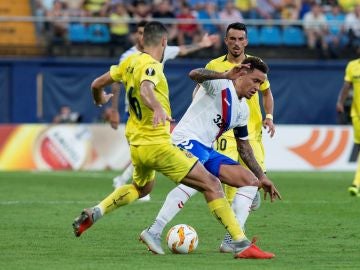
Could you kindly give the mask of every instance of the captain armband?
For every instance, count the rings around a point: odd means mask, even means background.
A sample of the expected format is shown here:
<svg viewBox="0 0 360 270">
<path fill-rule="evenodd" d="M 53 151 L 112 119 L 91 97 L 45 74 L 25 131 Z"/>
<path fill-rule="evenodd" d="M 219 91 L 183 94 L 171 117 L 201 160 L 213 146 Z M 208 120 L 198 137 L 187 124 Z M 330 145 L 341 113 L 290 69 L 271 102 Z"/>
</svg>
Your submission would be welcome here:
<svg viewBox="0 0 360 270">
<path fill-rule="evenodd" d="M 248 137 L 248 132 L 246 124 L 245 126 L 243 126 L 235 127 L 233 130 L 235 138 L 244 139 Z"/>
</svg>

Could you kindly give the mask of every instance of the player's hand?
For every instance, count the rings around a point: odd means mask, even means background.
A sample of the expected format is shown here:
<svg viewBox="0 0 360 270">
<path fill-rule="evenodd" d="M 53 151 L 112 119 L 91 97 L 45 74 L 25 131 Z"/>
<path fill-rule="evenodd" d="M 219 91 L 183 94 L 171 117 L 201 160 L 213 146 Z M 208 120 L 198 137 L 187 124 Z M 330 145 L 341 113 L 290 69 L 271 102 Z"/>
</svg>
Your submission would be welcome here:
<svg viewBox="0 0 360 270">
<path fill-rule="evenodd" d="M 230 70 L 226 72 L 225 71 L 225 75 L 226 79 L 233 80 L 234 80 L 238 78 L 247 74 L 250 67 L 250 63 L 246 63 L 248 64 L 240 64 L 234 67 Z"/>
<path fill-rule="evenodd" d="M 110 113 L 109 120 L 111 127 L 116 130 L 118 127 L 120 120 L 120 115 L 118 111 L 114 109 L 112 109 Z"/>
<path fill-rule="evenodd" d="M 264 192 L 264 200 L 266 200 L 267 196 L 267 194 L 269 194 L 271 202 L 275 201 L 277 199 L 282 199 L 280 194 L 278 190 L 277 190 L 275 186 L 270 179 L 265 176 L 264 176 L 260 179 L 259 179 L 261 183 L 261 187 L 263 188 Z"/>
<path fill-rule="evenodd" d="M 274 136 L 275 132 L 275 125 L 273 124 L 273 120 L 268 118 L 266 118 L 266 120 L 265 118 L 263 122 L 263 126 L 266 130 L 267 128 L 267 133 L 270 134 L 271 139 Z"/>
<path fill-rule="evenodd" d="M 154 110 L 153 121 L 153 127 L 157 127 L 160 124 L 165 125 L 167 120 L 168 121 L 173 122 L 174 120 L 170 117 L 172 116 L 168 116 L 162 107 L 160 107 Z"/>
<path fill-rule="evenodd" d="M 103 91 L 100 97 L 98 97 L 94 95 L 93 97 L 95 105 L 100 107 L 108 102 L 113 96 L 113 94 L 111 93 L 108 94 L 104 91 Z"/>
<path fill-rule="evenodd" d="M 205 33 L 201 40 L 198 44 L 201 48 L 206 48 L 211 46 L 217 42 L 218 42 L 220 38 L 218 34 L 209 35 L 208 33 Z"/>
</svg>

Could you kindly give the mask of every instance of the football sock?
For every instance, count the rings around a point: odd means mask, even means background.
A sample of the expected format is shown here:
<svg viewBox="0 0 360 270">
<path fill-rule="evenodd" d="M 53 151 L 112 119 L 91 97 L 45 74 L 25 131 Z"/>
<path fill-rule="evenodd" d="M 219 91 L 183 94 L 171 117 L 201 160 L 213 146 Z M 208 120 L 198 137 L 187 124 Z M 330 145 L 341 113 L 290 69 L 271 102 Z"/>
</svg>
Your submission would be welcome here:
<svg viewBox="0 0 360 270">
<path fill-rule="evenodd" d="M 232 186 L 230 186 L 226 184 L 224 184 L 224 190 L 226 198 L 231 206 L 234 199 L 235 195 L 237 191 L 237 188 Z"/>
<path fill-rule="evenodd" d="M 235 215 L 226 199 L 224 198 L 219 198 L 208 202 L 208 206 L 210 210 L 216 217 L 224 226 L 230 234 L 233 240 L 237 241 L 240 240 L 247 239 L 237 220 L 236 219 Z"/>
<path fill-rule="evenodd" d="M 158 214 L 154 223 L 150 226 L 149 231 L 154 234 L 162 234 L 164 228 L 175 216 L 183 207 L 188 200 L 195 194 L 197 193 L 197 190 L 184 185 L 180 184 L 169 192 L 163 205 Z"/>
<path fill-rule="evenodd" d="M 125 185 L 118 188 L 102 201 L 96 206 L 100 208 L 102 215 L 106 214 L 119 207 L 122 206 L 126 205 L 134 201 L 139 198 L 139 193 L 135 186 L 131 184 L 127 184 L 129 185 Z"/>
<path fill-rule="evenodd" d="M 251 210 L 251 206 L 254 198 L 255 198 L 258 188 L 257 186 L 246 186 L 238 188 L 234 199 L 232 205 L 233 210 L 240 225 L 243 230 L 244 230 L 245 224 Z"/>
<path fill-rule="evenodd" d="M 360 158 L 358 154 L 357 163 L 357 167 L 355 175 L 353 182 L 353 185 L 359 188 L 360 188 Z"/>
</svg>

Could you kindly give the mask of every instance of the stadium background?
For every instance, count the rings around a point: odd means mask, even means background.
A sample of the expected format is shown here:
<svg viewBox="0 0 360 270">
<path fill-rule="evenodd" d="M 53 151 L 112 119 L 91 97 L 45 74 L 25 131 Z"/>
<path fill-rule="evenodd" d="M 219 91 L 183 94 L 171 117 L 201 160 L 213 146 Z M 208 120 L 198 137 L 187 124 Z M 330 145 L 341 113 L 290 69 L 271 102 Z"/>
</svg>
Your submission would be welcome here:
<svg viewBox="0 0 360 270">
<path fill-rule="evenodd" d="M 93 130 L 91 126 L 107 126 L 108 130 L 99 127 L 100 132 L 115 134 L 106 123 L 105 115 L 108 107 L 98 108 L 93 105 L 89 87 L 93 79 L 108 70 L 110 65 L 116 64 L 121 53 L 131 46 L 131 34 L 140 15 L 163 21 L 171 29 L 182 22 L 195 24 L 202 32 L 218 33 L 222 39 L 227 24 L 233 21 L 225 16 L 219 19 L 227 1 L 188 1 L 193 13 L 199 16 L 187 21 L 169 19 L 169 10 L 181 13 L 181 2 L 175 1 L 74 1 L 17 0 L 12 3 L 5 1 L 0 2 L 0 54 L 4 55 L 0 61 L 0 121 L 2 125 L 0 129 L 0 169 L 39 169 L 43 167 L 34 165 L 36 158 L 35 150 L 36 135 L 25 137 L 29 145 L 27 150 L 17 148 L 19 129 L 34 134 L 33 125 L 39 125 L 39 130 L 51 124 L 62 106 L 68 106 L 80 116 L 78 123 L 87 125 L 87 130 Z M 340 116 L 335 112 L 335 103 L 343 81 L 345 64 L 358 56 L 356 43 L 350 43 L 349 32 L 341 33 L 348 42 L 334 51 L 326 51 L 320 46 L 310 49 L 304 25 L 306 13 L 311 12 L 312 4 L 320 4 L 323 14 L 329 14 L 335 5 L 345 7 L 343 1 L 279 1 L 274 2 L 285 4 L 267 19 L 261 18 L 260 3 L 241 15 L 249 30 L 249 43 L 246 53 L 263 57 L 270 67 L 269 77 L 275 102 L 274 121 L 281 132 L 272 140 L 264 136 L 268 157 L 272 157 L 268 169 L 301 169 L 308 170 L 327 169 L 334 170 L 338 169 L 353 170 L 355 163 L 348 114 Z M 224 43 L 166 62 L 165 69 L 171 91 L 170 97 L 174 119 L 180 119 L 190 102 L 194 83 L 189 79 L 184 79 L 191 69 L 204 66 L 209 60 L 225 53 Z M 128 154 L 123 133 L 118 133 L 122 154 L 102 157 L 113 161 L 102 166 L 71 166 L 67 163 L 56 169 L 100 169 L 104 168 L 121 169 Z M 130 17 L 117 17 L 128 32 L 121 42 L 113 37 L 113 14 L 116 6 L 121 6 L 129 11 Z M 30 162 L 13 162 L 18 165 L 9 166 L 14 156 L 13 151 L 28 153 Z M 296 17 L 290 19 L 285 11 L 290 4 L 299 4 Z M 119 105 L 121 120 L 125 121 L 124 104 L 123 90 Z M 215 8 L 217 20 L 206 18 L 205 14 L 210 7 Z M 246 1 L 233 1 L 232 11 L 238 11 Z M 343 25 L 345 21 L 328 21 L 329 28 Z M 62 128 L 70 133 L 69 138 L 78 138 L 75 129 Z M 320 166 L 311 156 L 326 160 Z M 343 9 L 343 20 L 353 11 Z M 179 41 L 176 37 L 168 41 L 175 46 Z M 139 6 L 148 11 L 140 13 L 136 10 Z M 301 149 L 300 145 L 311 145 L 308 150 Z M 96 154 L 101 157 L 105 152 L 97 149 Z M 67 155 L 60 145 L 61 156 Z M 86 31 L 86 35 L 78 31 L 79 27 Z M 337 124 L 346 124 L 345 128 L 339 128 Z M 294 134 L 293 124 L 299 129 Z M 289 36 L 288 29 L 296 32 Z M 22 167 L 18 164 L 29 164 Z M 95 35 L 91 34 L 93 27 Z M 328 149 L 320 151 L 321 147 Z"/>
<path fill-rule="evenodd" d="M 0 0 L 0 210 L 2 214 L 0 250 L 0 269 L 135 269 L 276 269 L 358 269 L 359 247 L 358 198 L 350 197 L 346 190 L 352 179 L 356 157 L 353 153 L 352 131 L 346 117 L 339 119 L 335 111 L 335 102 L 343 81 L 345 64 L 350 60 L 359 57 L 354 47 L 346 46 L 338 51 L 337 58 L 326 56 L 315 50 L 309 50 L 302 39 L 300 44 L 285 44 L 284 40 L 267 45 L 252 35 L 246 52 L 262 57 L 270 66 L 270 79 L 275 101 L 274 121 L 278 129 L 274 139 L 264 136 L 269 177 L 276 183 L 283 196 L 283 200 L 272 204 L 265 200 L 258 211 L 250 215 L 246 231 L 249 236 L 260 235 L 260 247 L 276 253 L 276 259 L 271 261 L 253 260 L 233 260 L 230 255 L 218 253 L 218 247 L 224 233 L 223 228 L 215 223 L 200 195 L 195 197 L 169 226 L 184 222 L 195 227 L 200 237 L 199 248 L 191 256 L 174 256 L 166 249 L 166 256 L 155 256 L 146 252 L 144 246 L 136 241 L 138 235 L 154 218 L 172 184 L 159 174 L 150 203 L 134 203 L 106 217 L 80 239 L 74 239 L 71 227 L 72 220 L 85 207 L 92 205 L 112 191 L 111 180 L 127 161 L 128 148 L 123 134 L 124 126 L 116 131 L 112 130 L 102 117 L 104 109 L 96 108 L 92 103 L 89 86 L 92 80 L 117 62 L 119 54 L 128 48 L 86 40 L 74 42 L 67 33 L 60 39 L 54 39 L 50 32 L 52 23 L 62 17 L 46 16 L 42 4 L 52 4 L 52 0 Z M 171 101 L 175 118 L 179 119 L 190 101 L 193 84 L 185 77 L 191 68 L 203 66 L 208 60 L 224 53 L 223 48 L 206 50 L 168 62 L 165 69 L 171 87 Z M 82 116 L 82 124 L 56 124 L 52 122 L 61 105 L 68 105 Z M 290 24 L 302 28 L 303 21 L 248 19 L 244 22 L 258 30 L 270 23 L 279 27 Z M 109 24 L 109 17 L 73 17 L 74 22 Z M 54 150 L 50 165 L 45 162 L 49 155 L 40 155 L 50 144 Z M 328 9 L 332 2 L 359 3 L 355 0 L 319 1 Z M 63 0 L 73 7 L 83 0 Z M 313 0 L 294 1 L 307 5 Z M 119 106 L 123 112 L 123 101 Z M 215 1 L 220 4 L 226 1 Z"/>
</svg>

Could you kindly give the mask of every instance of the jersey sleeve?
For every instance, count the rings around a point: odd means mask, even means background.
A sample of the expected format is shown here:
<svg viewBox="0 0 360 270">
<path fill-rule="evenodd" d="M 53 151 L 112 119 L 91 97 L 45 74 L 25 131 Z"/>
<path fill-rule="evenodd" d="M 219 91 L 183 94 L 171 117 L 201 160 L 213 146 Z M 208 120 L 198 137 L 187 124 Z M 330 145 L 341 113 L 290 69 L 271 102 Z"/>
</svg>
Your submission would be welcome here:
<svg viewBox="0 0 360 270">
<path fill-rule="evenodd" d="M 145 64 L 141 71 L 140 83 L 146 80 L 149 81 L 150 81 L 155 85 L 157 85 L 159 83 L 160 79 L 160 75 L 162 72 L 162 67 L 160 63 L 150 63 L 146 65 Z"/>
<path fill-rule="evenodd" d="M 167 46 L 165 49 L 164 54 L 164 58 L 162 62 L 163 63 L 165 63 L 167 60 L 176 58 L 178 55 L 180 51 L 180 47 L 178 46 Z"/>
<path fill-rule="evenodd" d="M 110 75 L 113 80 L 119 82 L 121 81 L 121 72 L 120 65 L 112 65 L 110 68 Z"/>
<path fill-rule="evenodd" d="M 214 68 L 212 62 L 214 61 L 211 61 L 207 63 L 205 67 L 207 69 L 214 70 Z"/>
<path fill-rule="evenodd" d="M 212 96 L 214 96 L 223 89 L 224 89 L 224 85 L 223 82 L 224 80 L 219 79 L 217 80 L 208 80 L 201 83 L 199 84 L 202 86 L 206 93 Z"/>
<path fill-rule="evenodd" d="M 266 79 L 260 86 L 260 91 L 264 91 L 270 88 L 270 83 L 268 79 Z"/>
</svg>

